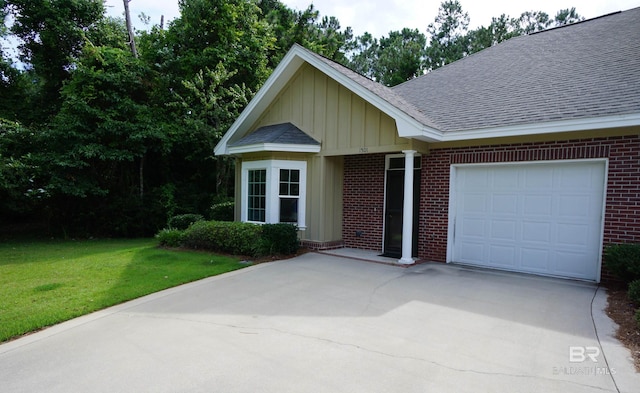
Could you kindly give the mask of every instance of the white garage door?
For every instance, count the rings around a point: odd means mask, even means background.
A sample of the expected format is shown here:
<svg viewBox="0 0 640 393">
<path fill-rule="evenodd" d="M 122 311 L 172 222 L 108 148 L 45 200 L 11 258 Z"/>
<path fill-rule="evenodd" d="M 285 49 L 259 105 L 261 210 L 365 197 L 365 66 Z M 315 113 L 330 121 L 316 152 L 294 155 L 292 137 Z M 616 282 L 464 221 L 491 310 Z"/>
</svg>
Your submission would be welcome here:
<svg viewBox="0 0 640 393">
<path fill-rule="evenodd" d="M 599 281 L 599 262 L 601 249 L 605 167 L 604 161 L 579 161 L 575 162 L 531 163 L 523 164 L 462 166 L 456 167 L 453 173 L 452 203 L 454 216 L 451 221 L 453 236 L 451 261 L 456 262 L 501 269 L 546 275 Z"/>
</svg>

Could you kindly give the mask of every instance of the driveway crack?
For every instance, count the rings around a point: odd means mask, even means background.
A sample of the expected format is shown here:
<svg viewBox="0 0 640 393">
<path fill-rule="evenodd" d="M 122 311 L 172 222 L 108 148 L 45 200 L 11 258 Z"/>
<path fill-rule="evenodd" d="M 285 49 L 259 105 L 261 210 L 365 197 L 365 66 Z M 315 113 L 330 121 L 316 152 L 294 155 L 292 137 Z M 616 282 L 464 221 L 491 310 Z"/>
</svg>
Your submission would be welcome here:
<svg viewBox="0 0 640 393">
<path fill-rule="evenodd" d="M 510 377 L 522 379 L 543 380 L 555 383 L 562 382 L 576 386 L 588 388 L 605 392 L 610 392 L 613 390 L 589 384 L 585 384 L 563 379 L 550 378 L 538 375 L 522 374 L 517 374 L 498 372 L 482 371 L 471 369 L 454 367 L 435 361 L 415 356 L 400 355 L 365 347 L 361 345 L 352 343 L 337 341 L 329 338 L 305 334 L 273 327 L 266 327 L 246 326 L 185 318 L 173 316 L 159 316 L 128 313 L 131 316 L 137 316 L 146 318 L 175 320 L 216 326 L 233 329 L 244 335 L 255 335 L 257 331 L 269 331 L 304 339 L 318 341 L 342 347 L 352 348 L 356 350 L 399 360 L 405 360 L 416 361 L 428 364 L 455 372 L 489 376 L 497 376 Z M 373 290 L 371 296 L 374 296 L 376 290 L 403 276 L 399 276 L 388 280 L 381 284 Z"/>
</svg>

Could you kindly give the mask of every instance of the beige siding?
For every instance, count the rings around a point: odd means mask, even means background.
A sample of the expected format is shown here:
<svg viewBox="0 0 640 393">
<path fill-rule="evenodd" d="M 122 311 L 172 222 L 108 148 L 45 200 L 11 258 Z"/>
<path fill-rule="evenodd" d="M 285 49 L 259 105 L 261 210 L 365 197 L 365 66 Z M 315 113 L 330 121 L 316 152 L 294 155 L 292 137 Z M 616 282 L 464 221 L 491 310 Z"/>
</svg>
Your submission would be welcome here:
<svg viewBox="0 0 640 393">
<path fill-rule="evenodd" d="M 395 152 L 405 149 L 411 148 L 411 143 L 406 139 L 398 137 L 394 120 L 346 88 L 309 65 L 305 65 L 291 80 L 252 128 L 285 122 L 291 122 L 323 144 L 321 155 L 330 156 L 371 152 Z"/>
</svg>

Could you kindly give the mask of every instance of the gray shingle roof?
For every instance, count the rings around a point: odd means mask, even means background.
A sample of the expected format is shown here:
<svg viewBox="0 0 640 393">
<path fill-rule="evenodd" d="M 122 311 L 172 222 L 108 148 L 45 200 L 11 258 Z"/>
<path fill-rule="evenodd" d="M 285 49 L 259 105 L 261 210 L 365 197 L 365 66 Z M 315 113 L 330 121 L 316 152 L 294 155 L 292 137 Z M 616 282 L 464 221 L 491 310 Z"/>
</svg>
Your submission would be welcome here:
<svg viewBox="0 0 640 393">
<path fill-rule="evenodd" d="M 439 130 L 445 132 L 534 123 L 636 113 L 640 113 L 640 7 L 630 10 L 526 36 L 517 37 L 487 49 L 395 87 L 391 90 L 410 103 L 435 124 Z"/>
<path fill-rule="evenodd" d="M 234 147 L 268 143 L 279 144 L 308 145 L 319 145 L 320 143 L 301 130 L 291 123 L 283 123 L 259 128 L 252 133 L 229 145 Z"/>
</svg>

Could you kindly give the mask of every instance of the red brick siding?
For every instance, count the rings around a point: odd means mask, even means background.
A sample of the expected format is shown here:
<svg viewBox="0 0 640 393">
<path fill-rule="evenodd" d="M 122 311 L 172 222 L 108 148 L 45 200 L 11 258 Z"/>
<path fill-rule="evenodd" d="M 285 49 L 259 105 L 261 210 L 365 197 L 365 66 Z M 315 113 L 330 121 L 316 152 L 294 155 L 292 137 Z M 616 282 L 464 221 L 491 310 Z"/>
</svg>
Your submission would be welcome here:
<svg viewBox="0 0 640 393">
<path fill-rule="evenodd" d="M 421 186 L 421 201 L 419 243 L 419 257 L 427 260 L 444 262 L 446 258 L 450 169 L 450 164 L 517 162 L 570 159 L 609 158 L 609 166 L 604 229 L 604 244 L 619 242 L 640 242 L 640 136 L 628 136 L 538 143 L 530 143 L 461 148 L 435 149 L 423 158 Z M 602 279 L 608 278 L 604 271 Z"/>
<path fill-rule="evenodd" d="M 346 156 L 344 163 L 343 204 L 343 225 L 342 234 L 345 247 L 375 250 L 382 250 L 383 228 L 384 194 L 385 154 L 372 154 L 370 155 L 360 155 Z M 360 237 L 355 234 L 359 231 L 363 232 Z"/>
</svg>

